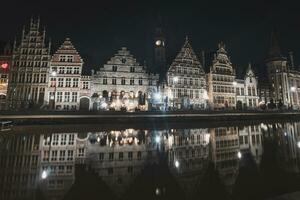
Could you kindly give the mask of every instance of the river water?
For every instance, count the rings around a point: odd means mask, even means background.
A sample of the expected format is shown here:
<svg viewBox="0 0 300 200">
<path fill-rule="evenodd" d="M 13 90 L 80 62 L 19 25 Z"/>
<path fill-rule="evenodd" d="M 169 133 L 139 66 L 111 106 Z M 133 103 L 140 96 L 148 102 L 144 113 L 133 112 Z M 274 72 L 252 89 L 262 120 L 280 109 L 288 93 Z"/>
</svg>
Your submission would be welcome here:
<svg viewBox="0 0 300 200">
<path fill-rule="evenodd" d="M 0 200 L 17 199 L 144 199 L 235 199 L 269 199 L 289 193 L 300 191 L 300 122 L 281 122 L 242 124 L 230 125 L 199 127 L 195 124 L 178 126 L 168 125 L 148 129 L 127 127 L 110 128 L 91 125 L 81 128 L 61 126 L 41 126 L 20 128 L 16 131 L 10 131 L 0 132 Z"/>
</svg>

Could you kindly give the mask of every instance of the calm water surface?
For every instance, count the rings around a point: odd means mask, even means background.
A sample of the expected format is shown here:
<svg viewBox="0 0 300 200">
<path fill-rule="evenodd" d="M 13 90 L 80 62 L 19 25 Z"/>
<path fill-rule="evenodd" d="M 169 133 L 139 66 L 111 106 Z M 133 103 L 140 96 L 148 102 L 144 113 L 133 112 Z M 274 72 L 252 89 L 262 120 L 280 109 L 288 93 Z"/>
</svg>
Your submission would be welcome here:
<svg viewBox="0 0 300 200">
<path fill-rule="evenodd" d="M 281 123 L 259 123 L 246 126 L 242 125 L 204 128 L 191 127 L 175 128 L 171 126 L 163 128 L 146 130 L 142 129 L 122 128 L 106 130 L 102 128 L 98 130 L 91 126 L 78 131 L 60 126 L 57 130 L 40 127 L 33 127 L 17 131 L 0 132 L 0 200 L 17 199 L 124 199 L 219 199 L 267 199 L 300 190 L 300 178 L 299 173 L 300 161 L 300 122 L 283 122 Z"/>
</svg>

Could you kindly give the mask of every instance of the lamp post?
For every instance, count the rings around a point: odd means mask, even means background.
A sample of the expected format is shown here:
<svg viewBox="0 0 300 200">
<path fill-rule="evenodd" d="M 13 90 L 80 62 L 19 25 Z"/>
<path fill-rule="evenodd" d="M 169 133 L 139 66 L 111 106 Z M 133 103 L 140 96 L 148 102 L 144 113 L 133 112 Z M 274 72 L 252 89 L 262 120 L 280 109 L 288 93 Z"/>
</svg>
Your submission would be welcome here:
<svg viewBox="0 0 300 200">
<path fill-rule="evenodd" d="M 173 90 L 174 92 L 172 100 L 173 102 L 173 106 L 172 104 L 174 110 L 175 104 L 175 87 L 176 89 L 175 84 L 176 86 L 179 80 L 180 79 L 176 76 L 174 77 L 173 78 L 173 82 L 172 86 L 174 89 Z"/>
<path fill-rule="evenodd" d="M 50 97 L 51 99 L 52 101 L 53 99 L 53 110 L 55 110 L 55 106 L 56 96 L 56 86 L 57 82 L 56 78 L 57 76 L 57 72 L 56 71 L 52 71 L 51 73 L 51 77 L 55 78 L 54 79 L 54 95 Z"/>
<path fill-rule="evenodd" d="M 237 97 L 236 90 L 237 82 L 236 81 L 232 81 L 234 82 L 232 83 L 234 87 L 235 101 L 235 109 L 237 106 Z"/>
<path fill-rule="evenodd" d="M 293 103 L 292 98 L 293 100 L 293 94 L 296 90 L 296 87 L 293 86 L 290 88 L 291 92 L 290 99 L 291 109 L 293 109 Z"/>
</svg>

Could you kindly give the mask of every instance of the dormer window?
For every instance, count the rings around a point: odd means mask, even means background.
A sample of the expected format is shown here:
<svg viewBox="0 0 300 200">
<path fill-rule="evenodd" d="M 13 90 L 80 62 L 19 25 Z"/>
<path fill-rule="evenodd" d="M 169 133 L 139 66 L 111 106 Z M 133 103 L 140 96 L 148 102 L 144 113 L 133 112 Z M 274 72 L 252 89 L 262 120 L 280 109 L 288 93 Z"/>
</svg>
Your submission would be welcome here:
<svg viewBox="0 0 300 200">
<path fill-rule="evenodd" d="M 112 66 L 112 71 L 115 72 L 117 71 L 117 66 Z"/>
<path fill-rule="evenodd" d="M 122 58 L 122 62 L 123 64 L 126 63 L 126 59 L 124 58 Z"/>
<path fill-rule="evenodd" d="M 68 55 L 67 58 L 67 62 L 73 62 L 73 56 L 72 55 Z"/>
<path fill-rule="evenodd" d="M 249 82 L 252 83 L 252 77 L 250 77 Z"/>
<path fill-rule="evenodd" d="M 65 55 L 61 55 L 59 59 L 60 62 L 65 62 L 66 60 L 66 56 Z"/>
</svg>

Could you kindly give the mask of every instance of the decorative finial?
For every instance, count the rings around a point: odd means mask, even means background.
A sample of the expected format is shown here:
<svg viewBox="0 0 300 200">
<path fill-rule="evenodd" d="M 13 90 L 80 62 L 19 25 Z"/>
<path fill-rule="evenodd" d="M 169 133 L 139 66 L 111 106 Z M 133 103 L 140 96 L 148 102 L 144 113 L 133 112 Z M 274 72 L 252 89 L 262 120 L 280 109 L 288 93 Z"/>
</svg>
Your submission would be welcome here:
<svg viewBox="0 0 300 200">
<path fill-rule="evenodd" d="M 185 42 L 188 43 L 189 41 L 188 35 L 186 35 Z"/>
</svg>

